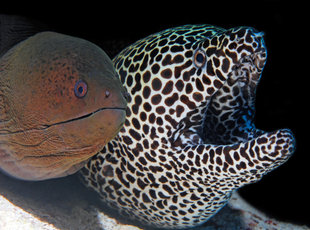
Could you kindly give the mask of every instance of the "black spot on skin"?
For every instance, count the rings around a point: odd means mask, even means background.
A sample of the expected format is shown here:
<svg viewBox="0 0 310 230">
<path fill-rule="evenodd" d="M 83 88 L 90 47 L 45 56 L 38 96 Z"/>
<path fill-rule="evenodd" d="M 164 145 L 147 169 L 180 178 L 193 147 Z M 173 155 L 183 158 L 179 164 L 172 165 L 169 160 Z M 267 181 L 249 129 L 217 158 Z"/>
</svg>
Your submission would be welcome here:
<svg viewBox="0 0 310 230">
<path fill-rule="evenodd" d="M 183 103 L 187 105 L 189 109 L 195 109 L 196 106 L 194 105 L 196 104 L 189 100 L 189 99 L 186 95 L 182 95 L 180 99 Z"/>
<path fill-rule="evenodd" d="M 158 44 L 156 43 L 150 42 L 145 48 L 145 51 L 150 51 Z"/>
<path fill-rule="evenodd" d="M 207 76 L 203 74 L 203 75 L 202 79 L 204 84 L 209 85 L 211 84 L 210 78 Z"/>
<path fill-rule="evenodd" d="M 258 138 L 257 141 L 258 144 L 264 144 L 268 142 L 268 139 L 265 137 L 261 137 L 263 138 Z"/>
<path fill-rule="evenodd" d="M 153 105 L 157 105 L 161 102 L 162 96 L 159 94 L 155 94 L 157 95 L 152 96 L 151 101 Z"/>
<path fill-rule="evenodd" d="M 134 187 L 133 192 L 135 196 L 135 197 L 139 198 L 140 196 L 141 191 L 135 188 Z"/>
<path fill-rule="evenodd" d="M 221 70 L 220 72 L 217 68 L 216 70 L 216 74 L 219 79 L 223 81 L 225 81 L 225 77 L 222 75 Z"/>
<path fill-rule="evenodd" d="M 151 143 L 151 147 L 154 151 L 155 150 L 158 148 L 159 144 L 157 141 L 153 141 L 152 145 Z M 153 130 L 152 129 L 152 131 L 153 131 Z"/>
<path fill-rule="evenodd" d="M 177 55 L 173 58 L 172 64 L 173 63 L 177 63 L 175 64 L 180 63 L 181 63 L 185 60 L 184 59 L 183 55 L 179 54 Z"/>
<path fill-rule="evenodd" d="M 165 104 L 168 106 L 172 106 L 179 98 L 177 93 L 175 93 L 170 97 L 169 97 L 165 100 Z"/>
<path fill-rule="evenodd" d="M 148 203 L 152 202 L 151 201 L 148 196 L 144 193 L 143 192 L 142 197 L 143 202 Z"/>
<path fill-rule="evenodd" d="M 142 101 L 142 99 L 140 95 L 137 95 L 134 100 L 136 105 L 139 106 L 141 105 Z"/>
<path fill-rule="evenodd" d="M 207 92 L 210 96 L 211 95 L 214 93 L 215 89 L 213 87 L 209 87 L 207 90 Z"/>
<path fill-rule="evenodd" d="M 165 112 L 166 111 L 164 106 L 160 106 L 156 108 L 156 112 L 159 114 L 164 114 Z"/>
<path fill-rule="evenodd" d="M 169 50 L 169 46 L 167 46 L 163 47 L 160 51 L 160 53 L 164 54 L 165 53 Z"/>
<path fill-rule="evenodd" d="M 213 60 L 215 67 L 219 67 L 220 63 L 220 61 L 217 57 L 213 57 Z"/>
<path fill-rule="evenodd" d="M 239 29 L 241 30 L 237 31 L 237 35 L 239 38 L 243 37 L 246 31 L 245 29 Z"/>
<path fill-rule="evenodd" d="M 165 38 L 166 39 L 159 40 L 161 41 L 157 44 L 161 47 L 167 44 L 168 43 L 168 39 Z"/>
<path fill-rule="evenodd" d="M 142 52 L 139 54 L 134 56 L 133 60 L 134 62 L 138 62 L 141 61 L 144 56 L 144 53 Z"/>
<path fill-rule="evenodd" d="M 214 80 L 214 86 L 219 89 L 223 84 L 218 80 L 216 80 L 218 79 Z"/>
<path fill-rule="evenodd" d="M 139 130 L 140 128 L 140 124 L 138 120 L 139 119 L 133 118 L 132 121 L 133 126 L 137 129 Z"/>
<path fill-rule="evenodd" d="M 160 182 L 163 183 L 167 183 L 168 181 L 168 180 L 165 176 L 161 176 L 159 179 Z"/>
<path fill-rule="evenodd" d="M 226 57 L 224 60 L 223 58 L 222 65 L 222 71 L 225 73 L 227 73 L 230 66 L 230 63 L 228 59 Z"/>
<path fill-rule="evenodd" d="M 125 60 L 124 65 L 127 69 L 128 68 L 131 62 L 131 61 L 128 56 Z"/>
<path fill-rule="evenodd" d="M 114 180 L 113 180 L 109 182 L 112 187 L 113 185 L 114 190 L 117 190 L 121 188 L 122 186 Z"/>
<path fill-rule="evenodd" d="M 130 137 L 126 136 L 124 136 L 122 137 L 124 142 L 128 145 L 132 144 L 133 143 Z"/>
<path fill-rule="evenodd" d="M 146 71 L 143 75 L 143 79 L 144 83 L 147 83 L 150 79 L 151 75 L 149 71 Z"/>
<path fill-rule="evenodd" d="M 151 60 L 153 60 L 159 52 L 160 51 L 156 48 L 152 50 L 150 54 Z M 150 61 L 150 63 L 151 63 L 151 62 Z"/>
<path fill-rule="evenodd" d="M 170 79 L 172 75 L 172 73 L 171 69 L 167 68 L 169 69 L 165 69 L 161 71 L 161 75 L 163 78 Z"/>
<path fill-rule="evenodd" d="M 198 197 L 193 193 L 190 198 L 190 200 L 195 201 L 200 200 L 200 198 Z"/>
<path fill-rule="evenodd" d="M 141 86 L 142 87 L 140 82 L 141 78 L 141 76 L 138 72 L 135 76 L 135 80 L 136 84 L 132 89 L 131 91 L 131 95 L 133 95 L 137 92 L 141 90 Z"/>
<path fill-rule="evenodd" d="M 139 106 L 136 104 L 135 103 L 132 107 L 132 112 L 137 115 L 139 111 Z"/>
<path fill-rule="evenodd" d="M 154 139 L 158 137 L 156 133 L 158 132 L 156 130 L 153 126 L 151 129 L 151 136 L 150 134 L 151 139 Z M 156 115 L 152 114 L 154 117 L 155 119 L 155 116 Z"/>
<path fill-rule="evenodd" d="M 152 65 L 151 69 L 153 74 L 157 74 L 160 68 L 161 67 L 157 64 L 153 64 L 155 65 Z"/>
<path fill-rule="evenodd" d="M 203 98 L 202 94 L 195 92 L 193 95 L 193 99 L 198 102 L 200 102 L 204 99 Z"/>
<path fill-rule="evenodd" d="M 143 131 L 145 135 L 146 133 L 146 136 L 149 132 L 149 126 L 147 125 L 143 125 Z"/>
<path fill-rule="evenodd" d="M 237 63 L 238 59 L 237 61 L 237 54 L 234 52 L 230 52 L 227 48 L 225 51 L 225 54 L 233 60 L 233 63 Z"/>
<path fill-rule="evenodd" d="M 171 80 L 167 82 L 162 91 L 163 94 L 166 95 L 170 94 L 172 92 L 173 88 L 173 80 L 172 82 Z"/>
<path fill-rule="evenodd" d="M 144 190 L 147 185 L 147 184 L 143 182 L 140 178 L 138 178 L 137 183 L 139 187 L 143 190 Z"/>
<path fill-rule="evenodd" d="M 153 90 L 157 91 L 161 89 L 162 85 L 161 81 L 157 78 L 154 78 L 152 81 L 152 86 Z"/>
<path fill-rule="evenodd" d="M 148 65 L 148 54 L 146 54 L 140 67 L 140 70 L 141 72 L 145 70 Z"/>
<path fill-rule="evenodd" d="M 163 187 L 164 190 L 166 191 L 171 195 L 175 194 L 169 185 L 164 184 Z"/>
<path fill-rule="evenodd" d="M 164 201 L 162 200 L 160 200 L 156 202 L 156 206 L 161 209 L 165 209 L 165 208 L 162 202 Z M 157 195 L 161 195 L 162 193 L 161 192 Z M 161 197 L 163 196 L 159 196 L 162 198 L 166 196 Z"/>
<path fill-rule="evenodd" d="M 200 91 L 204 91 L 204 87 L 200 79 L 198 78 L 196 78 L 195 83 L 196 84 L 196 88 Z"/>
<path fill-rule="evenodd" d="M 236 152 L 235 151 L 233 156 L 236 161 L 239 161 L 240 159 L 240 157 L 238 153 Z"/>
<path fill-rule="evenodd" d="M 192 85 L 193 84 L 189 83 L 186 85 L 185 92 L 188 94 L 192 93 L 193 89 Z"/>
<path fill-rule="evenodd" d="M 242 50 L 246 50 L 250 53 L 254 52 L 253 47 L 251 46 L 249 46 L 245 44 L 241 45 L 239 48 L 238 46 L 237 52 L 239 52 L 239 54 Z"/>
<path fill-rule="evenodd" d="M 227 148 L 224 148 L 223 153 L 224 151 L 225 159 L 225 163 L 226 161 L 229 165 L 233 165 L 233 161 L 229 153 L 229 151 L 227 151 Z"/>
<path fill-rule="evenodd" d="M 216 46 L 217 46 L 218 42 L 217 37 L 213 37 L 211 41 L 211 45 Z"/>
<path fill-rule="evenodd" d="M 139 162 L 143 165 L 147 165 L 147 162 L 144 157 L 143 158 L 142 156 L 138 158 Z"/>
<path fill-rule="evenodd" d="M 183 46 L 179 46 L 175 45 L 171 47 L 170 50 L 172 52 L 181 52 L 185 49 L 184 48 Z"/>
<path fill-rule="evenodd" d="M 222 158 L 218 157 L 216 158 L 216 162 L 218 165 L 222 165 L 223 164 L 221 159 Z"/>
<path fill-rule="evenodd" d="M 123 84 L 125 83 L 126 75 L 127 77 L 127 72 L 123 70 L 123 69 L 122 67 L 119 71 L 120 79 Z"/>
<path fill-rule="evenodd" d="M 133 73 L 137 71 L 139 67 L 139 63 L 135 65 L 135 64 L 132 63 L 129 68 L 129 70 L 128 68 L 129 73 Z"/>
<path fill-rule="evenodd" d="M 207 74 L 211 76 L 214 76 L 215 74 L 212 64 L 212 62 L 210 59 L 207 63 Z"/>
<path fill-rule="evenodd" d="M 163 168 L 159 166 L 150 166 L 149 168 L 153 173 L 162 172 L 163 172 Z"/>
<path fill-rule="evenodd" d="M 216 48 L 214 47 L 209 47 L 206 51 L 207 56 L 211 56 L 212 55 L 216 52 Z"/>
<path fill-rule="evenodd" d="M 141 135 L 139 133 L 132 129 L 130 129 L 129 132 L 130 134 L 135 140 L 140 141 L 141 139 Z"/>
<path fill-rule="evenodd" d="M 131 116 L 131 111 L 129 107 L 127 107 L 126 112 L 126 116 L 129 117 Z"/>
<path fill-rule="evenodd" d="M 179 36 L 174 42 L 178 44 L 183 45 L 187 42 L 185 41 L 183 36 Z"/>
<path fill-rule="evenodd" d="M 146 112 L 150 112 L 152 108 L 152 106 L 147 102 L 143 104 L 143 107 Z"/>
<path fill-rule="evenodd" d="M 143 146 L 145 149 L 149 149 L 149 143 L 147 139 L 144 139 L 143 142 Z"/>
<path fill-rule="evenodd" d="M 133 79 L 131 75 L 128 75 L 127 79 L 126 77 L 126 82 L 128 86 L 131 86 L 133 82 Z"/>
<path fill-rule="evenodd" d="M 148 121 L 152 124 L 156 123 L 155 122 L 155 118 L 156 118 L 154 113 L 153 113 L 149 115 L 149 117 Z"/>
<path fill-rule="evenodd" d="M 156 159 L 152 157 L 149 153 L 146 152 L 145 155 L 146 159 L 150 162 L 156 162 Z"/>
<path fill-rule="evenodd" d="M 145 86 L 142 93 L 143 94 L 143 98 L 146 99 L 148 99 L 150 95 L 151 91 L 151 89 L 147 86 Z"/>
<path fill-rule="evenodd" d="M 157 196 L 155 190 L 151 189 L 149 191 L 150 196 L 154 199 L 157 199 Z"/>
<path fill-rule="evenodd" d="M 178 124 L 170 115 L 165 115 L 165 120 L 171 124 L 173 128 L 176 128 Z"/>
<path fill-rule="evenodd" d="M 229 44 L 228 48 L 231 50 L 236 49 L 237 45 L 237 43 L 235 42 L 233 42 Z"/>
<path fill-rule="evenodd" d="M 126 178 L 129 182 L 134 183 L 136 179 L 132 176 L 129 174 L 128 175 L 127 173 Z"/>
<path fill-rule="evenodd" d="M 172 58 L 170 54 L 167 54 L 162 61 L 162 65 L 164 66 L 172 64 L 171 63 Z"/>
<path fill-rule="evenodd" d="M 176 108 L 176 113 L 177 117 L 180 117 L 181 115 L 184 111 L 185 110 L 183 106 L 178 105 Z"/>
<path fill-rule="evenodd" d="M 184 86 L 184 82 L 182 80 L 178 80 L 176 83 L 176 85 L 175 85 L 178 91 L 181 92 L 183 90 Z"/>
</svg>

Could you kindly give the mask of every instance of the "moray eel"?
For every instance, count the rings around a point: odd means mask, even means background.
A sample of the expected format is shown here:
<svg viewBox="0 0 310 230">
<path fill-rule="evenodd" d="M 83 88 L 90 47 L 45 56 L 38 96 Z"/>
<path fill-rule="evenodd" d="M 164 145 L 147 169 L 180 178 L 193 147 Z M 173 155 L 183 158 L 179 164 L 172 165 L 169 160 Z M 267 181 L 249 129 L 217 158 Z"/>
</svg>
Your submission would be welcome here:
<svg viewBox="0 0 310 230">
<path fill-rule="evenodd" d="M 99 193 L 105 203 L 144 224 L 160 228 L 188 228 L 204 223 L 225 205 L 235 190 L 247 184 L 257 182 L 267 173 L 286 162 L 295 150 L 295 142 L 292 132 L 287 129 L 266 132 L 255 128 L 254 117 L 256 88 L 265 64 L 267 53 L 262 33 L 248 27 L 225 29 L 208 25 L 186 25 L 157 33 L 136 42 L 119 53 L 113 60 L 122 82 L 130 95 L 125 124 L 118 135 L 104 147 L 102 151 L 93 157 L 82 171 L 85 183 Z"/>
<path fill-rule="evenodd" d="M 125 90 L 117 76 L 112 62 L 102 49 L 85 40 L 53 32 L 41 32 L 15 45 L 1 56 L 0 61 L 0 170 L 13 177 L 25 180 L 41 180 L 69 175 L 82 168 L 86 161 L 100 150 L 111 139 L 118 133 L 125 120 L 125 113 L 127 102 L 125 98 Z"/>
</svg>

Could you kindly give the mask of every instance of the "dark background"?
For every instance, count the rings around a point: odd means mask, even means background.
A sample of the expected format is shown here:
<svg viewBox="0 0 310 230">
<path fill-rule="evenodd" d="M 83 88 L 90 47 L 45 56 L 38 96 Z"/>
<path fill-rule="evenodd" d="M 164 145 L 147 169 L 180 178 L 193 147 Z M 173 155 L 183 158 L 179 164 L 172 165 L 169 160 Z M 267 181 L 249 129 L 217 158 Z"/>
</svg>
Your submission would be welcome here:
<svg viewBox="0 0 310 230">
<path fill-rule="evenodd" d="M 242 196 L 259 209 L 281 220 L 310 225 L 310 220 L 308 208 L 310 191 L 309 187 L 310 166 L 308 149 L 309 127 L 308 111 L 309 103 L 308 89 L 309 67 L 307 63 L 309 52 L 309 32 L 305 20 L 308 13 L 303 11 L 308 5 L 301 5 L 297 0 L 292 3 L 285 1 L 227 1 L 205 2 L 193 1 L 163 2 L 145 1 L 138 4 L 128 3 L 103 1 L 99 4 L 95 5 L 82 1 L 78 3 L 64 5 L 60 3 L 42 1 L 41 5 L 36 4 L 28 5 L 1 6 L 0 13 L 21 15 L 45 24 L 47 29 L 87 39 L 102 47 L 111 58 L 125 46 L 152 33 L 171 27 L 187 24 L 193 24 L 198 23 L 211 24 L 226 28 L 238 26 L 251 26 L 265 33 L 265 40 L 268 52 L 268 59 L 257 91 L 256 110 L 256 127 L 268 131 L 281 128 L 291 128 L 297 140 L 297 150 L 288 162 L 264 177 L 260 182 L 245 187 L 239 190 Z"/>
</svg>

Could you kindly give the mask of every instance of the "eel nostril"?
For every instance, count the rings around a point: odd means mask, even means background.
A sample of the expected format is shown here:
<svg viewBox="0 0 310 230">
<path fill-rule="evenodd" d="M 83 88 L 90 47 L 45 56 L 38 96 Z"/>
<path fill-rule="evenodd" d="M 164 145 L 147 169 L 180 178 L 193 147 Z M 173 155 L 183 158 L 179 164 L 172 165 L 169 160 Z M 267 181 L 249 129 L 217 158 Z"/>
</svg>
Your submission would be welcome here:
<svg viewBox="0 0 310 230">
<path fill-rule="evenodd" d="M 123 94 L 123 96 L 127 102 L 129 101 L 129 97 L 130 97 L 129 93 L 126 91 L 124 91 Z"/>
<path fill-rule="evenodd" d="M 110 91 L 106 90 L 105 92 L 105 96 L 106 98 L 110 97 L 111 94 Z"/>
</svg>

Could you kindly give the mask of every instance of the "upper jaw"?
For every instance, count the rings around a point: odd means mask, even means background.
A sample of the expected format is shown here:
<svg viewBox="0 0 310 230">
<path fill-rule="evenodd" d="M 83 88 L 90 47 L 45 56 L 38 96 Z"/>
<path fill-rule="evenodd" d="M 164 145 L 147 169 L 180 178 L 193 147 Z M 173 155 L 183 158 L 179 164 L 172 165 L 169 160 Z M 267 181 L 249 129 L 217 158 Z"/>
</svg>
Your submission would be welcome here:
<svg viewBox="0 0 310 230">
<path fill-rule="evenodd" d="M 228 76 L 228 78 L 229 78 L 248 81 L 253 81 L 257 84 L 261 74 L 265 65 L 267 56 L 266 49 L 264 48 L 259 48 L 256 52 L 246 55 L 242 56 L 236 64 L 232 66 L 232 70 Z"/>
</svg>

